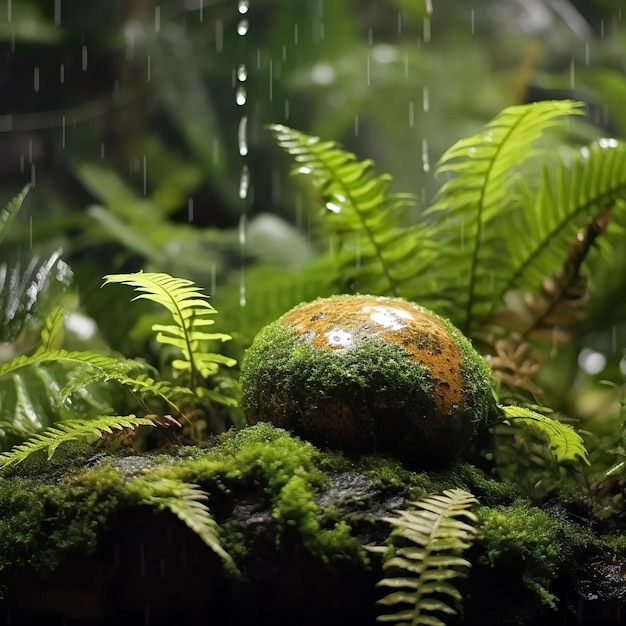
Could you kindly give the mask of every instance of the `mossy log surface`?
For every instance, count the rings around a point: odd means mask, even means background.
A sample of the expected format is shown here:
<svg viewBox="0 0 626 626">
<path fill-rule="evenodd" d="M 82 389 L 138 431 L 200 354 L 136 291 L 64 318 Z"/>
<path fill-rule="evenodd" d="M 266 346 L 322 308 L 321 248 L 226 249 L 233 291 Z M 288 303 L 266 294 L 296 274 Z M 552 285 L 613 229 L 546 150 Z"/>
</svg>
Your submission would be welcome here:
<svg viewBox="0 0 626 626">
<path fill-rule="evenodd" d="M 274 626 L 343 625 L 373 626 L 382 610 L 375 602 L 385 593 L 375 584 L 382 577 L 381 556 L 364 550 L 363 545 L 384 545 L 391 527 L 382 519 L 409 502 L 454 486 L 466 489 L 477 497 L 478 539 L 465 556 L 473 563 L 468 576 L 457 585 L 463 596 L 461 617 L 446 617 L 446 623 L 488 625 L 617 624 L 626 617 L 626 559 L 623 541 L 615 540 L 615 522 L 594 520 L 581 503 L 554 503 L 541 508 L 520 497 L 513 488 L 492 480 L 470 465 L 458 464 L 440 473 L 410 472 L 394 461 L 374 456 L 350 458 L 338 453 L 323 452 L 266 423 L 221 436 L 205 448 L 182 448 L 166 453 L 115 455 L 77 446 L 50 461 L 35 459 L 5 471 L 0 481 L 1 602 L 0 623 L 61 625 L 209 624 L 213 626 L 266 623 Z M 235 561 L 236 572 L 171 512 L 143 504 L 136 498 L 144 481 L 163 479 L 200 485 L 208 495 L 207 505 L 218 525 L 221 545 Z"/>
</svg>

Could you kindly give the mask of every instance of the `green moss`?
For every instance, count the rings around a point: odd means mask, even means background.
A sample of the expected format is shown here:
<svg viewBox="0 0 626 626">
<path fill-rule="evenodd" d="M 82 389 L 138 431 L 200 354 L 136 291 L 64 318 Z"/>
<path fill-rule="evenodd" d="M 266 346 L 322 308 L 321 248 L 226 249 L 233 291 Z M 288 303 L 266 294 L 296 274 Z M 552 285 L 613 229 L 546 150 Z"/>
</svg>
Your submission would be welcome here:
<svg viewBox="0 0 626 626">
<path fill-rule="evenodd" d="M 563 565 L 564 555 L 563 536 L 559 534 L 559 524 L 545 512 L 534 506 L 527 500 L 517 499 L 510 506 L 480 507 L 476 512 L 479 519 L 479 529 L 484 547 L 484 552 L 481 561 L 493 567 L 508 566 L 515 566 L 520 569 L 524 583 L 537 594 L 541 602 L 554 607 L 555 598 L 549 589 L 559 567 Z"/>
</svg>

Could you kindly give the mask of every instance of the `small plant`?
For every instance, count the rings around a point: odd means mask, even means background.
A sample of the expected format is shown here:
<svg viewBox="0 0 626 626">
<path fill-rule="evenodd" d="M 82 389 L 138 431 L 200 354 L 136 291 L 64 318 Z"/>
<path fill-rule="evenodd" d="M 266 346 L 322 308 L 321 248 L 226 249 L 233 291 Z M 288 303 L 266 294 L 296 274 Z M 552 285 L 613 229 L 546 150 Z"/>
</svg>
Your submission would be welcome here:
<svg viewBox="0 0 626 626">
<path fill-rule="evenodd" d="M 376 619 L 381 622 L 390 622 L 399 626 L 446 626 L 438 614 L 456 615 L 457 611 L 449 602 L 456 604 L 461 600 L 461 594 L 450 581 L 465 575 L 471 563 L 461 555 L 471 545 L 476 534 L 475 524 L 478 520 L 470 508 L 478 502 L 471 493 L 461 489 L 452 489 L 417 502 L 408 503 L 408 508 L 395 511 L 396 516 L 384 519 L 394 527 L 390 537 L 393 548 L 392 556 L 384 561 L 383 567 L 388 576 L 379 581 L 378 586 L 394 589 L 377 603 L 397 612 L 382 614 Z M 387 549 L 378 547 L 370 550 L 383 552 Z"/>
</svg>

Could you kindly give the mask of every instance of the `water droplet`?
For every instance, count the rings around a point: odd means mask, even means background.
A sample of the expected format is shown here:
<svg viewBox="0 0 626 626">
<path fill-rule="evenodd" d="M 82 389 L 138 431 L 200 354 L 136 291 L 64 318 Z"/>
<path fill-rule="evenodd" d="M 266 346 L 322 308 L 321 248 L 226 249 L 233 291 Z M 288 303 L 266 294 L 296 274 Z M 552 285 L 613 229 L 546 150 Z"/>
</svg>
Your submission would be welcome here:
<svg viewBox="0 0 626 626">
<path fill-rule="evenodd" d="M 65 78 L 65 69 L 64 64 L 60 64 L 59 71 L 59 76 L 60 84 L 64 84 Z"/>
<path fill-rule="evenodd" d="M 431 39 L 431 21 L 430 17 L 426 17 L 424 18 L 423 27 L 423 38 L 424 42 L 429 42 Z"/>
<path fill-rule="evenodd" d="M 245 104 L 247 99 L 247 95 L 245 87 L 241 86 L 240 85 L 237 89 L 236 94 L 236 101 L 237 105 L 241 106 Z"/>
<path fill-rule="evenodd" d="M 432 0 L 425 0 L 425 9 L 426 13 L 428 16 L 432 15 L 433 11 L 433 7 Z"/>
<path fill-rule="evenodd" d="M 240 180 L 239 191 L 239 197 L 243 200 L 247 198 L 249 187 L 249 169 L 245 164 L 242 169 Z"/>
<path fill-rule="evenodd" d="M 428 141 L 425 137 L 422 140 L 422 160 L 423 172 L 430 172 L 429 154 L 428 149 Z"/>
<path fill-rule="evenodd" d="M 240 14 L 245 14 L 248 12 L 249 8 L 249 0 L 239 0 L 238 6 L 238 10 Z"/>
<path fill-rule="evenodd" d="M 245 82 L 247 79 L 247 70 L 246 65 L 242 64 L 238 66 L 237 73 L 237 79 L 241 82 Z"/>
<path fill-rule="evenodd" d="M 188 202 L 188 220 L 191 224 L 194 220 L 194 199 L 189 197 Z"/>
<path fill-rule="evenodd" d="M 39 67 L 35 67 L 34 69 L 33 78 L 33 84 L 34 90 L 35 92 L 39 92 L 40 84 L 40 74 Z"/>
<path fill-rule="evenodd" d="M 429 99 L 429 88 L 425 86 L 423 88 L 423 110 L 424 112 L 428 112 L 430 108 Z"/>
<path fill-rule="evenodd" d="M 87 70 L 88 64 L 88 56 L 87 47 L 83 45 L 81 53 L 81 68 L 84 73 Z"/>
<path fill-rule="evenodd" d="M 238 131 L 238 138 L 239 154 L 242 156 L 247 156 L 248 152 L 247 135 L 247 123 L 248 119 L 247 116 L 243 116 L 240 121 Z"/>
<path fill-rule="evenodd" d="M 240 36 L 244 36 L 247 34 L 249 27 L 249 23 L 247 19 L 242 19 L 238 24 L 237 28 L 237 32 Z"/>
<path fill-rule="evenodd" d="M 156 8 L 155 6 L 154 19 L 154 24 L 155 32 L 160 32 L 161 22 L 161 11 L 159 6 L 157 6 Z"/>
</svg>

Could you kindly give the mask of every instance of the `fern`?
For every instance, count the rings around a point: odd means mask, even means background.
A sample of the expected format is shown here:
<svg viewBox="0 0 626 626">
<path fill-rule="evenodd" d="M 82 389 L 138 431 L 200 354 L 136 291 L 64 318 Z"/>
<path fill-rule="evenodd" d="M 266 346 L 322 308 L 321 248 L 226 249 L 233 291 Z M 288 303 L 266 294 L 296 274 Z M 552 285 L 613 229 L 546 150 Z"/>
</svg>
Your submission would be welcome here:
<svg viewBox="0 0 626 626">
<path fill-rule="evenodd" d="M 476 534 L 473 524 L 478 520 L 469 508 L 478 502 L 472 494 L 461 489 L 452 489 L 411 504 L 409 510 L 395 510 L 396 517 L 385 518 L 394 528 L 391 537 L 397 543 L 399 539 L 404 543 L 395 550 L 395 555 L 383 563 L 385 571 L 398 572 L 394 576 L 382 579 L 377 585 L 395 589 L 377 603 L 393 608 L 396 612 L 379 616 L 377 620 L 383 622 L 392 622 L 398 626 L 446 626 L 437 613 L 454 615 L 457 611 L 450 606 L 446 597 L 457 603 L 462 597 L 450 580 L 464 575 L 471 563 L 459 555 L 470 546 Z"/>
<path fill-rule="evenodd" d="M 175 369 L 190 373 L 190 388 L 195 388 L 197 375 L 206 378 L 218 372 L 218 364 L 232 366 L 236 364 L 235 360 L 220 354 L 205 352 L 200 347 L 204 342 L 217 340 L 224 341 L 231 339 L 230 335 L 222 333 L 207 333 L 206 328 L 215 322 L 209 317 L 217 312 L 208 302 L 208 298 L 192 281 L 180 278 L 176 278 L 164 273 L 139 272 L 134 274 L 105 275 L 105 284 L 120 283 L 132 286 L 141 294 L 133 299 L 148 299 L 165 307 L 172 316 L 173 324 L 154 324 L 151 329 L 157 333 L 156 339 L 159 343 L 173 346 L 181 351 L 182 359 L 176 359 L 171 363 Z"/>
<path fill-rule="evenodd" d="M 455 308 L 463 312 L 454 321 L 466 334 L 470 334 L 476 319 L 482 317 L 489 311 L 494 300 L 494 292 L 499 295 L 510 277 L 507 266 L 496 253 L 499 247 L 506 246 L 501 227 L 503 217 L 511 214 L 519 195 L 516 185 L 519 175 L 519 165 L 533 154 L 532 146 L 545 130 L 558 123 L 559 118 L 580 112 L 578 103 L 561 101 L 509 107 L 488 124 L 485 130 L 477 135 L 459 141 L 442 156 L 437 174 L 450 173 L 454 176 L 444 184 L 439 192 L 434 205 L 425 214 L 437 220 L 432 229 L 432 234 L 442 246 L 441 254 L 443 258 L 440 277 L 452 289 L 448 295 Z M 446 274 L 452 264 L 458 267 L 453 275 Z M 459 279 L 458 269 L 461 265 L 464 270 Z"/>
<path fill-rule="evenodd" d="M 520 424 L 533 430 L 547 437 L 551 449 L 556 459 L 560 463 L 583 461 L 584 463 L 589 464 L 587 452 L 582 439 L 571 426 L 550 418 L 526 407 L 514 406 L 503 406 L 502 410 L 506 420 L 510 420 L 511 424 Z"/>
<path fill-rule="evenodd" d="M 326 142 L 281 125 L 275 125 L 270 127 L 279 145 L 295 158 L 294 173 L 307 176 L 313 185 L 321 194 L 325 209 L 325 222 L 327 229 L 337 240 L 345 275 L 344 282 L 353 290 L 366 290 L 373 293 L 405 296 L 410 288 L 405 284 L 416 279 L 418 263 L 428 257 L 417 254 L 420 249 L 425 250 L 427 245 L 421 228 L 400 228 L 399 223 L 412 198 L 407 194 L 388 194 L 387 188 L 391 179 L 389 175 L 374 176 L 371 170 L 372 161 L 357 161 L 355 155 L 343 150 L 334 142 Z M 407 265 L 411 271 L 407 273 Z"/>
<path fill-rule="evenodd" d="M 30 185 L 27 185 L 23 190 L 8 203 L 6 207 L 0 209 L 0 242 L 3 240 L 10 226 L 20 209 L 27 194 L 30 189 Z"/>
<path fill-rule="evenodd" d="M 236 570 L 234 562 L 230 556 L 223 548 L 220 543 L 218 533 L 218 526 L 204 502 L 208 500 L 208 496 L 198 485 L 165 478 L 157 479 L 138 479 L 129 484 L 129 490 L 137 495 L 140 502 L 156 507 L 160 510 L 167 509 L 173 513 L 203 540 L 205 544 L 221 557 L 227 566 Z"/>
<path fill-rule="evenodd" d="M 618 198 L 626 198 L 626 144 L 613 140 L 602 139 L 582 149 L 576 154 L 571 164 L 558 162 L 555 173 L 545 167 L 539 191 L 531 193 L 527 188 L 522 196 L 522 210 L 515 212 L 508 221 L 506 234 L 508 241 L 515 241 L 515 245 L 509 246 L 508 263 L 509 278 L 500 291 L 500 297 L 513 288 L 536 289 L 545 275 L 555 271 L 563 263 L 563 254 L 580 229 L 585 228 L 590 220 L 613 205 Z M 522 238 L 516 235 L 523 232 Z"/>
<path fill-rule="evenodd" d="M 120 430 L 126 428 L 134 429 L 140 426 L 156 426 L 152 419 L 140 418 L 132 416 L 102 416 L 88 420 L 78 419 L 61 422 L 39 434 L 34 435 L 22 444 L 15 446 L 11 451 L 0 454 L 0 469 L 13 464 L 20 463 L 31 455 L 42 450 L 47 450 L 47 458 L 51 459 L 58 447 L 64 443 L 88 438 L 95 439 L 101 437 L 103 433 L 110 433 L 114 430 Z"/>
</svg>

